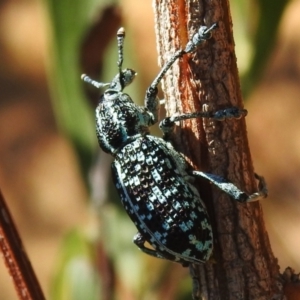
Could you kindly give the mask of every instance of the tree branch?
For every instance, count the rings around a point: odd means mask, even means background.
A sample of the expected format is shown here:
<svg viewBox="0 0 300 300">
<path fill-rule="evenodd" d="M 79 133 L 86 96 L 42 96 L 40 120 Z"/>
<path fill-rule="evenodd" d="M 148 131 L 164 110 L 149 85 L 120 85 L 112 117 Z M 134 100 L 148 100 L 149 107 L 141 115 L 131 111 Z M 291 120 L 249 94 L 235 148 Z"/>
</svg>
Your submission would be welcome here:
<svg viewBox="0 0 300 300">
<path fill-rule="evenodd" d="M 0 250 L 2 251 L 4 260 L 10 274 L 13 280 L 18 296 L 20 300 L 44 300 L 45 298 L 39 284 L 23 246 L 20 238 L 11 216 L 5 202 L 3 195 L 0 190 Z"/>
<path fill-rule="evenodd" d="M 185 46 L 191 34 L 195 33 L 200 25 L 210 25 L 217 22 L 219 27 L 214 31 L 212 39 L 202 46 L 194 53 L 181 59 L 167 75 L 163 83 L 167 111 L 170 116 L 176 112 L 212 111 L 233 106 L 243 107 L 234 47 L 231 18 L 227 0 L 170 1 L 156 0 L 154 4 L 156 23 L 156 32 L 161 66 L 171 54 Z M 282 284 L 277 261 L 272 252 L 265 227 L 260 203 L 239 204 L 205 182 L 199 182 L 200 193 L 207 206 L 213 226 L 215 241 L 213 259 L 209 262 L 198 267 L 202 299 L 283 299 Z M 219 122 L 211 120 L 189 120 L 181 124 L 173 138 L 176 147 L 187 156 L 195 168 L 225 177 L 250 194 L 257 190 L 247 137 L 245 119 L 231 121 Z"/>
</svg>

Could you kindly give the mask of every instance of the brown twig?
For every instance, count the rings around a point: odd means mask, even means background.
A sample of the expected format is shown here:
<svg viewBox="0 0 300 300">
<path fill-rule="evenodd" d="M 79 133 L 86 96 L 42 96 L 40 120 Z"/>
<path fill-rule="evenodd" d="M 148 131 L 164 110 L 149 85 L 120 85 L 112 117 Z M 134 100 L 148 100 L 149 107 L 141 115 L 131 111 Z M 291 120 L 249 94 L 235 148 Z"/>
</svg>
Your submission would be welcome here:
<svg viewBox="0 0 300 300">
<path fill-rule="evenodd" d="M 0 192 L 0 248 L 3 254 L 4 261 L 13 280 L 19 299 L 24 300 L 44 300 L 45 298 L 39 284 L 23 246 L 22 242 L 20 238 L 1 191 Z"/>
<path fill-rule="evenodd" d="M 184 47 L 190 35 L 196 32 L 200 25 L 210 26 L 217 21 L 218 27 L 213 34 L 213 38 L 191 55 L 183 58 L 173 68 L 164 81 L 167 114 L 206 110 L 211 111 L 233 106 L 243 107 L 234 48 L 231 19 L 227 0 L 170 1 L 155 0 L 156 32 L 162 65 L 174 51 Z M 260 203 L 242 204 L 237 203 L 218 190 L 203 182 L 199 182 L 200 193 L 204 199 L 211 217 L 215 239 L 213 262 L 198 266 L 199 285 L 201 289 L 200 299 L 247 299 L 255 300 L 284 299 L 277 261 L 272 252 L 265 227 Z M 251 157 L 248 145 L 245 119 L 235 121 L 216 122 L 211 120 L 192 120 L 183 123 L 174 136 L 177 147 L 188 157 L 195 168 L 225 177 L 250 194 L 257 190 Z"/>
</svg>

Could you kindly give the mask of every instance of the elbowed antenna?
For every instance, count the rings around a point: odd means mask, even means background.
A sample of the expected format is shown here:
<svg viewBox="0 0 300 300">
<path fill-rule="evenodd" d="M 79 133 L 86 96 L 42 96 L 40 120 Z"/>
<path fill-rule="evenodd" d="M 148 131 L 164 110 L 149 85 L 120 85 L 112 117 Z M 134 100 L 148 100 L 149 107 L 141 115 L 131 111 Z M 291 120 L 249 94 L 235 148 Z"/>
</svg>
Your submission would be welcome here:
<svg viewBox="0 0 300 300">
<path fill-rule="evenodd" d="M 117 36 L 118 54 L 118 61 L 117 63 L 120 76 L 121 79 L 122 70 L 123 58 L 123 48 L 125 36 L 125 30 L 122 26 L 117 32 Z"/>
<path fill-rule="evenodd" d="M 106 87 L 110 85 L 110 83 L 106 83 L 98 82 L 92 79 L 88 76 L 86 74 L 83 74 L 82 73 L 81 78 L 83 81 L 88 83 L 94 86 L 99 89 Z"/>
</svg>

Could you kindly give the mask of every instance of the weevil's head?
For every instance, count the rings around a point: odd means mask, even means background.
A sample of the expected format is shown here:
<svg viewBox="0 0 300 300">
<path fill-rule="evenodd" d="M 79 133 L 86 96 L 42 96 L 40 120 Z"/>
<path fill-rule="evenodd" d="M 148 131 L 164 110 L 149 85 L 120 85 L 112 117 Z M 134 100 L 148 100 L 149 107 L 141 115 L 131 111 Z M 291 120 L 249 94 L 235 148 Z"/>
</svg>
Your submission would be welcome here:
<svg viewBox="0 0 300 300">
<path fill-rule="evenodd" d="M 137 74 L 134 70 L 128 68 L 123 70 L 115 76 L 110 84 L 109 89 L 118 90 L 116 91 L 121 91 L 132 82 Z"/>
</svg>

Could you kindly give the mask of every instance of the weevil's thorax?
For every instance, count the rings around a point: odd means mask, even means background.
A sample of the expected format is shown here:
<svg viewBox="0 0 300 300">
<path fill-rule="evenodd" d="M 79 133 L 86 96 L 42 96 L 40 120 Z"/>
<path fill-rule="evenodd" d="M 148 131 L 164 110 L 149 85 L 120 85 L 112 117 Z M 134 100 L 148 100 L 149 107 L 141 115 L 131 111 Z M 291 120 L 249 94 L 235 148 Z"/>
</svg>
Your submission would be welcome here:
<svg viewBox="0 0 300 300">
<path fill-rule="evenodd" d="M 127 94 L 113 89 L 107 89 L 100 99 L 100 102 L 96 110 L 96 127 L 98 140 L 99 144 L 103 151 L 114 155 L 119 149 L 135 139 L 149 133 L 149 125 L 151 125 L 151 115 L 142 107 L 137 106 Z"/>
</svg>

